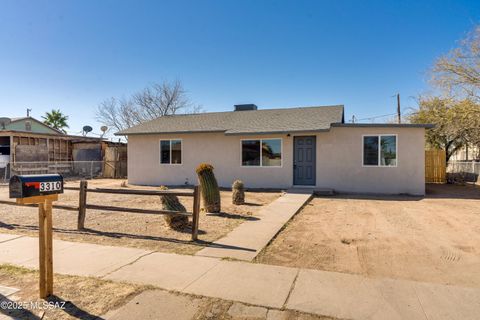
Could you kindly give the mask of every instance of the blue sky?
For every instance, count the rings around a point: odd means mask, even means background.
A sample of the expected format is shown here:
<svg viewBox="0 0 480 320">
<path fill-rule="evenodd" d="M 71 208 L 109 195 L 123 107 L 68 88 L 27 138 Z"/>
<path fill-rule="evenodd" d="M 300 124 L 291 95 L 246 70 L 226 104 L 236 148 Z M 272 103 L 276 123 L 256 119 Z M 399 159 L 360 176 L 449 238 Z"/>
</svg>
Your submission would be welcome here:
<svg viewBox="0 0 480 320">
<path fill-rule="evenodd" d="M 96 106 L 105 98 L 127 96 L 151 83 L 178 79 L 182 81 L 194 103 L 202 105 L 205 111 L 228 111 L 237 103 L 256 103 L 260 108 L 344 104 L 348 120 L 354 113 L 357 118 L 393 113 L 396 101 L 392 96 L 400 91 L 403 108 L 416 107 L 414 97 L 429 90 L 426 72 L 436 58 L 451 49 L 480 19 L 480 1 L 203 1 L 12 1 L 0 0 L 0 116 L 25 116 L 27 106 L 33 109 L 33 116 L 39 117 L 52 108 L 59 108 L 70 117 L 71 133 L 79 132 L 83 125 L 91 125 L 97 133 L 101 124 L 95 121 Z"/>
</svg>

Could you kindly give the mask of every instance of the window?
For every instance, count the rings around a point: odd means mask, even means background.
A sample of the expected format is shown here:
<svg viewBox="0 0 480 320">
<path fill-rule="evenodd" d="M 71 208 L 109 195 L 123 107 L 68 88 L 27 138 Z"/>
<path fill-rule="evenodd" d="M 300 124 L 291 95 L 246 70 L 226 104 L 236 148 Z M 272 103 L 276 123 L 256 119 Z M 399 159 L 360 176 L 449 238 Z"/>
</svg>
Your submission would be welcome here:
<svg viewBox="0 0 480 320">
<path fill-rule="evenodd" d="M 241 143 L 242 163 L 241 161 L 242 166 L 251 166 L 274 167 L 278 167 L 282 166 L 282 139 L 258 139 L 256 140 L 242 140 Z"/>
<path fill-rule="evenodd" d="M 245 140 L 243 141 L 242 142 L 242 165 L 245 166 L 260 166 L 261 157 L 260 140 Z"/>
<path fill-rule="evenodd" d="M 364 159 L 363 161 L 364 165 L 370 165 L 377 166 L 378 164 L 378 136 L 366 136 L 362 139 L 364 139 L 364 149 L 363 153 Z"/>
<path fill-rule="evenodd" d="M 10 155 L 10 146 L 8 146 L 0 145 L 0 155 Z"/>
<path fill-rule="evenodd" d="M 174 164 L 180 164 L 182 163 L 181 152 L 181 141 L 179 140 L 171 140 L 171 163 Z"/>
<path fill-rule="evenodd" d="M 383 166 L 396 166 L 397 164 L 397 159 L 396 161 L 397 156 L 396 143 L 396 136 L 380 136 L 381 140 L 380 165 Z"/>
<path fill-rule="evenodd" d="M 367 136 L 363 136 L 363 166 L 397 166 L 397 135 L 369 135 Z"/>
<path fill-rule="evenodd" d="M 182 141 L 178 139 L 173 139 L 171 140 L 160 140 L 160 164 L 182 164 Z"/>
<path fill-rule="evenodd" d="M 270 139 L 266 140 L 262 140 L 262 166 L 276 166 L 278 167 L 282 165 L 281 160 L 281 139 Z"/>
</svg>

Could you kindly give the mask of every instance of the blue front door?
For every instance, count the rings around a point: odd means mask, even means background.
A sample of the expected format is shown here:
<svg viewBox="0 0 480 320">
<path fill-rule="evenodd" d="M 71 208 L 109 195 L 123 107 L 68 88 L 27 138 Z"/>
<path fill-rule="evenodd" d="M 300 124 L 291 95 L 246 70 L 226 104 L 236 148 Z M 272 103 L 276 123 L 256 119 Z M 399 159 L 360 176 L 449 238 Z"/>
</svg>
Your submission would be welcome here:
<svg viewBox="0 0 480 320">
<path fill-rule="evenodd" d="M 315 185 L 316 165 L 316 136 L 295 136 L 294 139 L 294 185 Z"/>
</svg>

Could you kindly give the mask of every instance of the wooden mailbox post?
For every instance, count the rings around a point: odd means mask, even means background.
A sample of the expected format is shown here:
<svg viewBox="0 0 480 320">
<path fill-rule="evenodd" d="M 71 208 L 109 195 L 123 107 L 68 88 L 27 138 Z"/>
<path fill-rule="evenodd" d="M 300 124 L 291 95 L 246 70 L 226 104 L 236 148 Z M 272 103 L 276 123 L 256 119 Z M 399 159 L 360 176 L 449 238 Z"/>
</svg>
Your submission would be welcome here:
<svg viewBox="0 0 480 320">
<path fill-rule="evenodd" d="M 10 198 L 15 198 L 18 204 L 38 204 L 39 212 L 39 288 L 40 298 L 43 299 L 53 294 L 53 258 L 52 249 L 53 245 L 52 234 L 52 202 L 58 200 L 58 194 L 63 192 L 63 176 L 56 174 L 50 174 L 46 175 L 23 175 L 14 176 L 10 179 L 9 188 Z"/>
</svg>

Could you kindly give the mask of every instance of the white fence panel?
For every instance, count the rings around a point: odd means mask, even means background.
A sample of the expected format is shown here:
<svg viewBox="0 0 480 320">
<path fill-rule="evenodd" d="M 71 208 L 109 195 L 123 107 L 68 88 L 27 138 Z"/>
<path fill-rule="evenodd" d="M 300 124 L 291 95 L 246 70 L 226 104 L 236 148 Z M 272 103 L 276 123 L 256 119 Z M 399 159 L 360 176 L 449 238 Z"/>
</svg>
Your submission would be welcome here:
<svg viewBox="0 0 480 320">
<path fill-rule="evenodd" d="M 480 174 L 480 162 L 472 161 L 450 161 L 447 166 L 447 174 L 449 175 L 450 179 L 466 181 L 467 182 L 477 182 L 479 178 Z"/>
</svg>

